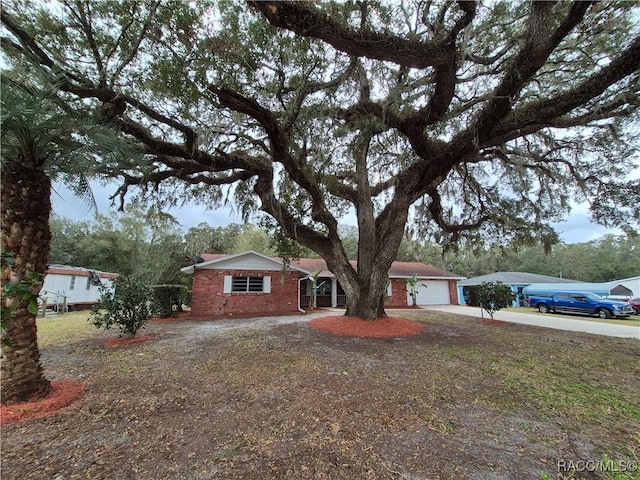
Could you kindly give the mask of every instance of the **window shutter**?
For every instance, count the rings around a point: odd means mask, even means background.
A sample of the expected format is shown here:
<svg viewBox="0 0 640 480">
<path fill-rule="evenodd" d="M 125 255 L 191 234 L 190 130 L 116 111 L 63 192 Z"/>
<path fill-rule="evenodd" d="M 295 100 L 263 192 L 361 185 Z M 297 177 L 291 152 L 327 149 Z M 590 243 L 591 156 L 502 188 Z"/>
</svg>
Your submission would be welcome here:
<svg viewBox="0 0 640 480">
<path fill-rule="evenodd" d="M 390 279 L 387 288 L 387 296 L 390 297 L 392 296 L 392 283 Z"/>
<path fill-rule="evenodd" d="M 224 275 L 224 282 L 223 293 L 231 293 L 232 291 L 232 281 L 233 277 L 231 276 L 226 275 L 225 277 Z"/>
<path fill-rule="evenodd" d="M 271 278 L 270 276 L 266 276 L 264 277 L 263 278 L 263 292 L 266 293 L 271 293 Z"/>
</svg>

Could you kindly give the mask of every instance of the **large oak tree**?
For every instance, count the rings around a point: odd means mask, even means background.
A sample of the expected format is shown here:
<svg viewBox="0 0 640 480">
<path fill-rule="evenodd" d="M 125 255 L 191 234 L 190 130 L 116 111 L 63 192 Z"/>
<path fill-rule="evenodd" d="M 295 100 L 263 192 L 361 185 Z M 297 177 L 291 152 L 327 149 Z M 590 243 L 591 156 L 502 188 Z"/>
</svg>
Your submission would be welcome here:
<svg viewBox="0 0 640 480">
<path fill-rule="evenodd" d="M 348 295 L 347 314 L 374 320 L 382 315 L 389 269 L 406 231 L 446 241 L 477 235 L 513 241 L 555 240 L 550 224 L 568 214 L 571 200 L 589 201 L 594 220 L 632 230 L 639 223 L 640 182 L 625 180 L 635 154 L 639 94 L 640 38 L 638 34 L 638 8 L 632 3 L 592 2 L 494 2 L 484 6 L 470 1 L 306 3 L 302 2 L 84 2 L 68 0 L 53 7 L 6 1 L 2 15 L 5 52 L 18 62 L 30 62 L 56 78 L 66 101 L 101 103 L 105 117 L 119 121 L 122 134 L 145 146 L 145 162 L 105 163 L 102 172 L 122 178 L 121 198 L 133 186 L 154 186 L 157 194 L 172 199 L 195 199 L 215 205 L 230 200 L 248 214 L 258 209 L 273 217 L 283 233 L 323 256 Z M 338 232 L 338 222 L 345 214 L 355 214 L 359 231 L 358 269 L 350 266 Z"/>
</svg>

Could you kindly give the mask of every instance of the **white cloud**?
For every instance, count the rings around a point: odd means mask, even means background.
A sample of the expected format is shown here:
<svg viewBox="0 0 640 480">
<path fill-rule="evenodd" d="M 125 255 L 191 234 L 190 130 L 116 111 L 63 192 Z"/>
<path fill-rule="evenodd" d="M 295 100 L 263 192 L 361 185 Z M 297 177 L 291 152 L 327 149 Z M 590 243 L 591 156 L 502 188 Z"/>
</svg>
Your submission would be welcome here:
<svg viewBox="0 0 640 480">
<path fill-rule="evenodd" d="M 573 205 L 571 213 L 565 221 L 554 224 L 553 227 L 558 233 L 562 241 L 569 244 L 574 243 L 583 243 L 595 240 L 605 235 L 610 234 L 619 235 L 624 233 L 617 229 L 608 228 L 591 221 L 587 204 Z"/>
</svg>

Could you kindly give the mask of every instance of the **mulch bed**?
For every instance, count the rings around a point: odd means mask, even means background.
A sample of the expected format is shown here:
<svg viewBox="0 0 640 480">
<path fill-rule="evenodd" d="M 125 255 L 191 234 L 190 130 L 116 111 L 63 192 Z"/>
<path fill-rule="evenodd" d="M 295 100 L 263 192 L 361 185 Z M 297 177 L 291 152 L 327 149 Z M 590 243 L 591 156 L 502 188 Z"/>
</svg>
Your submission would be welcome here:
<svg viewBox="0 0 640 480">
<path fill-rule="evenodd" d="M 482 318 L 481 323 L 485 324 L 494 325 L 513 325 L 508 322 L 494 319 L 483 319 Z"/>
<path fill-rule="evenodd" d="M 310 325 L 317 329 L 337 335 L 358 337 L 365 338 L 391 338 L 411 336 L 415 335 L 421 332 L 426 328 L 425 324 L 416 321 L 395 317 L 386 317 L 373 321 L 367 321 L 358 317 L 346 316 L 329 316 L 311 320 Z"/>
<path fill-rule="evenodd" d="M 37 398 L 23 402 L 7 405 L 0 405 L 0 425 L 5 425 L 22 421 L 49 416 L 68 406 L 82 397 L 85 391 L 84 385 L 78 382 L 70 381 L 52 381 L 50 385 L 50 390 L 47 396 L 43 398 Z"/>
</svg>

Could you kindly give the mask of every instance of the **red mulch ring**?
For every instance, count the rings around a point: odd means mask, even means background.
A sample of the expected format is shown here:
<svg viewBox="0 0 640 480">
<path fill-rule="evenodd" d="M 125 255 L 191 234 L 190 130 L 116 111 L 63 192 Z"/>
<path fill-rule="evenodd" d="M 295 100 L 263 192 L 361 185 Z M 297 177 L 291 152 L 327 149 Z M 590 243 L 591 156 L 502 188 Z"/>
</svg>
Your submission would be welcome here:
<svg viewBox="0 0 640 480">
<path fill-rule="evenodd" d="M 113 338 L 109 340 L 105 343 L 105 347 L 110 348 L 115 348 L 123 346 L 127 346 L 150 341 L 154 338 L 150 335 L 143 335 L 145 336 L 127 337 Z"/>
<path fill-rule="evenodd" d="M 72 381 L 52 381 L 50 384 L 50 390 L 48 395 L 43 398 L 37 398 L 23 402 L 0 406 L 0 425 L 5 425 L 31 419 L 40 418 L 52 415 L 61 409 L 69 405 L 83 396 L 85 389 L 84 385 L 78 382 Z"/>
<path fill-rule="evenodd" d="M 373 321 L 367 321 L 358 317 L 344 316 L 329 316 L 312 320 L 310 323 L 314 328 L 337 335 L 367 338 L 390 338 L 410 336 L 415 335 L 423 331 L 427 327 L 422 323 L 406 319 L 394 317 L 386 317 Z"/>
<path fill-rule="evenodd" d="M 482 318 L 481 323 L 485 324 L 496 325 L 507 325 L 511 324 L 509 322 L 493 319 L 483 319 Z"/>
</svg>

